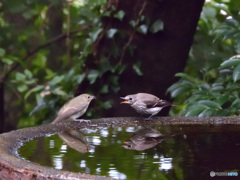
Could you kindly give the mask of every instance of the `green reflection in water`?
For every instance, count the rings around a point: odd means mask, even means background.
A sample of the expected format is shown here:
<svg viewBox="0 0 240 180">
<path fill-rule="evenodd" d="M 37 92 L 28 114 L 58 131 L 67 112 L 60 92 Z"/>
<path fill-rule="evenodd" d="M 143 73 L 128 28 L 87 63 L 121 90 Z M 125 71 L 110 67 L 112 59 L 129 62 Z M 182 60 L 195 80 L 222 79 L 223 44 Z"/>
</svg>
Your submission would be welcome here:
<svg viewBox="0 0 240 180">
<path fill-rule="evenodd" d="M 189 179 L 201 177 L 209 177 L 210 171 L 221 172 L 232 172 L 240 169 L 239 153 L 240 147 L 240 127 L 235 125 L 208 126 L 198 125 L 185 125 L 180 126 L 165 126 L 142 128 L 144 127 L 124 127 L 108 128 L 84 129 L 80 131 L 72 131 L 39 138 L 30 141 L 24 144 L 19 150 L 19 155 L 25 159 L 45 166 L 49 166 L 58 169 L 95 175 L 108 176 L 123 179 Z"/>
</svg>

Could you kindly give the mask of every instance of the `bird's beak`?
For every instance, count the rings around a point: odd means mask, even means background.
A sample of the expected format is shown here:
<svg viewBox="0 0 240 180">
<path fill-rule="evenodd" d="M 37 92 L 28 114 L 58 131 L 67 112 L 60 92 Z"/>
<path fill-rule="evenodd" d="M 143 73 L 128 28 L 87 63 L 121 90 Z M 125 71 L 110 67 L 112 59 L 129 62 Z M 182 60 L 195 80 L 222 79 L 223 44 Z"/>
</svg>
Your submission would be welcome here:
<svg viewBox="0 0 240 180">
<path fill-rule="evenodd" d="M 121 97 L 119 98 L 125 101 L 121 102 L 121 105 L 123 103 L 127 103 L 127 105 L 129 101 L 124 98 L 126 97 Z"/>
<path fill-rule="evenodd" d="M 123 141 L 123 145 L 127 145 L 128 143 L 125 141 Z"/>
</svg>

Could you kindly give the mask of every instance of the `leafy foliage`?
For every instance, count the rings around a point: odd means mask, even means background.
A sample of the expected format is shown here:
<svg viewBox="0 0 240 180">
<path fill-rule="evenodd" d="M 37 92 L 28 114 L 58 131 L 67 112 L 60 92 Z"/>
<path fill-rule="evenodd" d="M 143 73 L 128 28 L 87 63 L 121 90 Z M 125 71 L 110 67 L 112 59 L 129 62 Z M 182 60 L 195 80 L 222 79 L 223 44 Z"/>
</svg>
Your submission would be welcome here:
<svg viewBox="0 0 240 180">
<path fill-rule="evenodd" d="M 1 47 L 0 48 L 0 82 L 7 84 L 6 91 L 8 106 L 7 108 L 18 107 L 14 116 L 19 127 L 25 127 L 52 121 L 57 111 L 68 99 L 84 92 L 88 92 L 97 96 L 109 94 L 109 92 L 116 93 L 120 90 L 119 82 L 119 78 L 128 65 L 121 62 L 111 64 L 108 56 L 112 56 L 119 60 L 120 56 L 121 47 L 113 46 L 109 50 L 109 55 L 100 55 L 99 59 L 94 58 L 94 44 L 101 35 L 110 39 L 122 39 L 126 35 L 119 30 L 114 28 L 108 29 L 106 33 L 103 28 L 101 18 L 112 17 L 120 21 L 124 21 L 125 13 L 123 10 L 118 10 L 113 6 L 109 9 L 105 8 L 106 0 L 92 0 L 84 1 L 80 0 L 68 1 L 40 1 L 42 0 L 30 1 L 26 0 L 20 3 L 11 0 L 9 1 L 4 1 L 3 11 L 0 15 L 0 31 L 2 35 L 0 38 Z M 155 33 L 163 29 L 163 22 L 159 20 L 152 22 L 147 18 L 140 15 L 138 20 L 134 20 L 135 26 L 135 31 L 143 30 L 143 33 L 151 32 Z M 88 111 L 87 117 L 98 117 L 104 109 L 109 109 L 114 102 L 110 99 L 103 102 L 97 101 L 97 109 Z M 130 66 L 139 76 L 143 75 L 141 68 L 141 62 L 138 61 Z M 133 55 L 135 47 L 130 45 L 125 49 L 129 54 Z"/>
<path fill-rule="evenodd" d="M 0 50 L 0 65 L 1 77 L 7 85 L 7 96 L 12 96 L 13 91 L 17 97 L 10 103 L 19 104 L 23 112 L 19 121 L 19 127 L 29 126 L 40 123 L 44 120 L 51 120 L 60 106 L 70 98 L 74 96 L 74 89 L 84 81 L 88 81 L 91 85 L 112 67 L 100 67 L 89 71 L 85 71 L 85 64 L 91 57 L 93 43 L 101 30 L 101 25 L 100 16 L 106 0 L 89 0 L 88 3 L 81 1 L 73 1 L 72 3 L 65 1 L 24 1 L 19 4 L 14 1 L 5 1 L 3 11 L 0 15 L 1 36 L 0 41 L 1 45 Z M 111 85 L 113 88 L 118 84 L 113 78 Z M 111 87 L 105 87 L 105 93 Z M 32 105 L 36 102 L 35 107 Z"/>
<path fill-rule="evenodd" d="M 175 109 L 177 110 L 171 112 L 172 115 L 197 116 L 222 116 L 239 115 L 240 101 L 240 88 L 239 84 L 240 76 L 240 59 L 239 55 L 228 58 L 233 54 L 239 53 L 240 33 L 240 29 L 238 17 L 231 7 L 231 4 L 223 3 L 219 4 L 213 1 L 205 4 L 198 27 L 198 31 L 195 37 L 195 43 L 192 48 L 189 61 L 184 73 L 178 73 L 175 75 L 181 79 L 170 87 L 169 87 L 168 91 L 175 100 L 175 104 L 181 104 Z"/>
</svg>

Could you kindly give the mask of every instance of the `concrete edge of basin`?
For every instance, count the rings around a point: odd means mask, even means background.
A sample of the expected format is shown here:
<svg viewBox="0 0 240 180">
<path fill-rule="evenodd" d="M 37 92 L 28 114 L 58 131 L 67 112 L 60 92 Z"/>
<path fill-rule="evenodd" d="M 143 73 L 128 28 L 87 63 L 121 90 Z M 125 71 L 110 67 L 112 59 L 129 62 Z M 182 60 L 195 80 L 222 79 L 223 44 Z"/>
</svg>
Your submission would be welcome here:
<svg viewBox="0 0 240 180">
<path fill-rule="evenodd" d="M 206 124 L 240 124 L 240 117 L 212 117 L 208 118 L 186 117 L 158 117 L 153 120 L 149 121 L 134 117 L 118 117 L 116 118 L 107 118 L 95 119 L 88 122 L 70 122 L 55 124 L 57 125 L 50 124 L 27 128 L 17 130 L 6 133 L 0 134 L 0 177 L 3 179 L 9 179 L 7 180 L 16 179 L 71 179 L 113 179 L 108 177 L 76 173 L 65 171 L 58 170 L 51 168 L 39 165 L 35 163 L 29 162 L 19 157 L 17 151 L 21 144 L 34 138 L 69 130 L 85 128 L 105 127 L 112 126 L 139 126 L 159 124 L 166 125 L 183 125 Z"/>
</svg>

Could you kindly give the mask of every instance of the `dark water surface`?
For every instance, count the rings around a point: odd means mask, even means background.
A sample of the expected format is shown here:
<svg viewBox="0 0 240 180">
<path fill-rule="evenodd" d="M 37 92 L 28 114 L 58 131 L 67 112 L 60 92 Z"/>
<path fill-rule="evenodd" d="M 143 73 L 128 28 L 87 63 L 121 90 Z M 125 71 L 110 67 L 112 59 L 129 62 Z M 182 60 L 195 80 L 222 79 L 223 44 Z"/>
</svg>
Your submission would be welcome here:
<svg viewBox="0 0 240 180">
<path fill-rule="evenodd" d="M 240 126 L 236 125 L 218 125 L 214 126 L 198 125 L 165 125 L 156 127 L 112 127 L 108 128 L 102 127 L 97 127 L 93 129 L 83 129 L 80 131 L 74 130 L 39 138 L 34 139 L 24 144 L 18 151 L 20 157 L 33 162 L 58 169 L 95 175 L 107 176 L 119 179 L 195 179 L 211 178 L 209 172 L 238 172 L 240 168 Z"/>
</svg>

